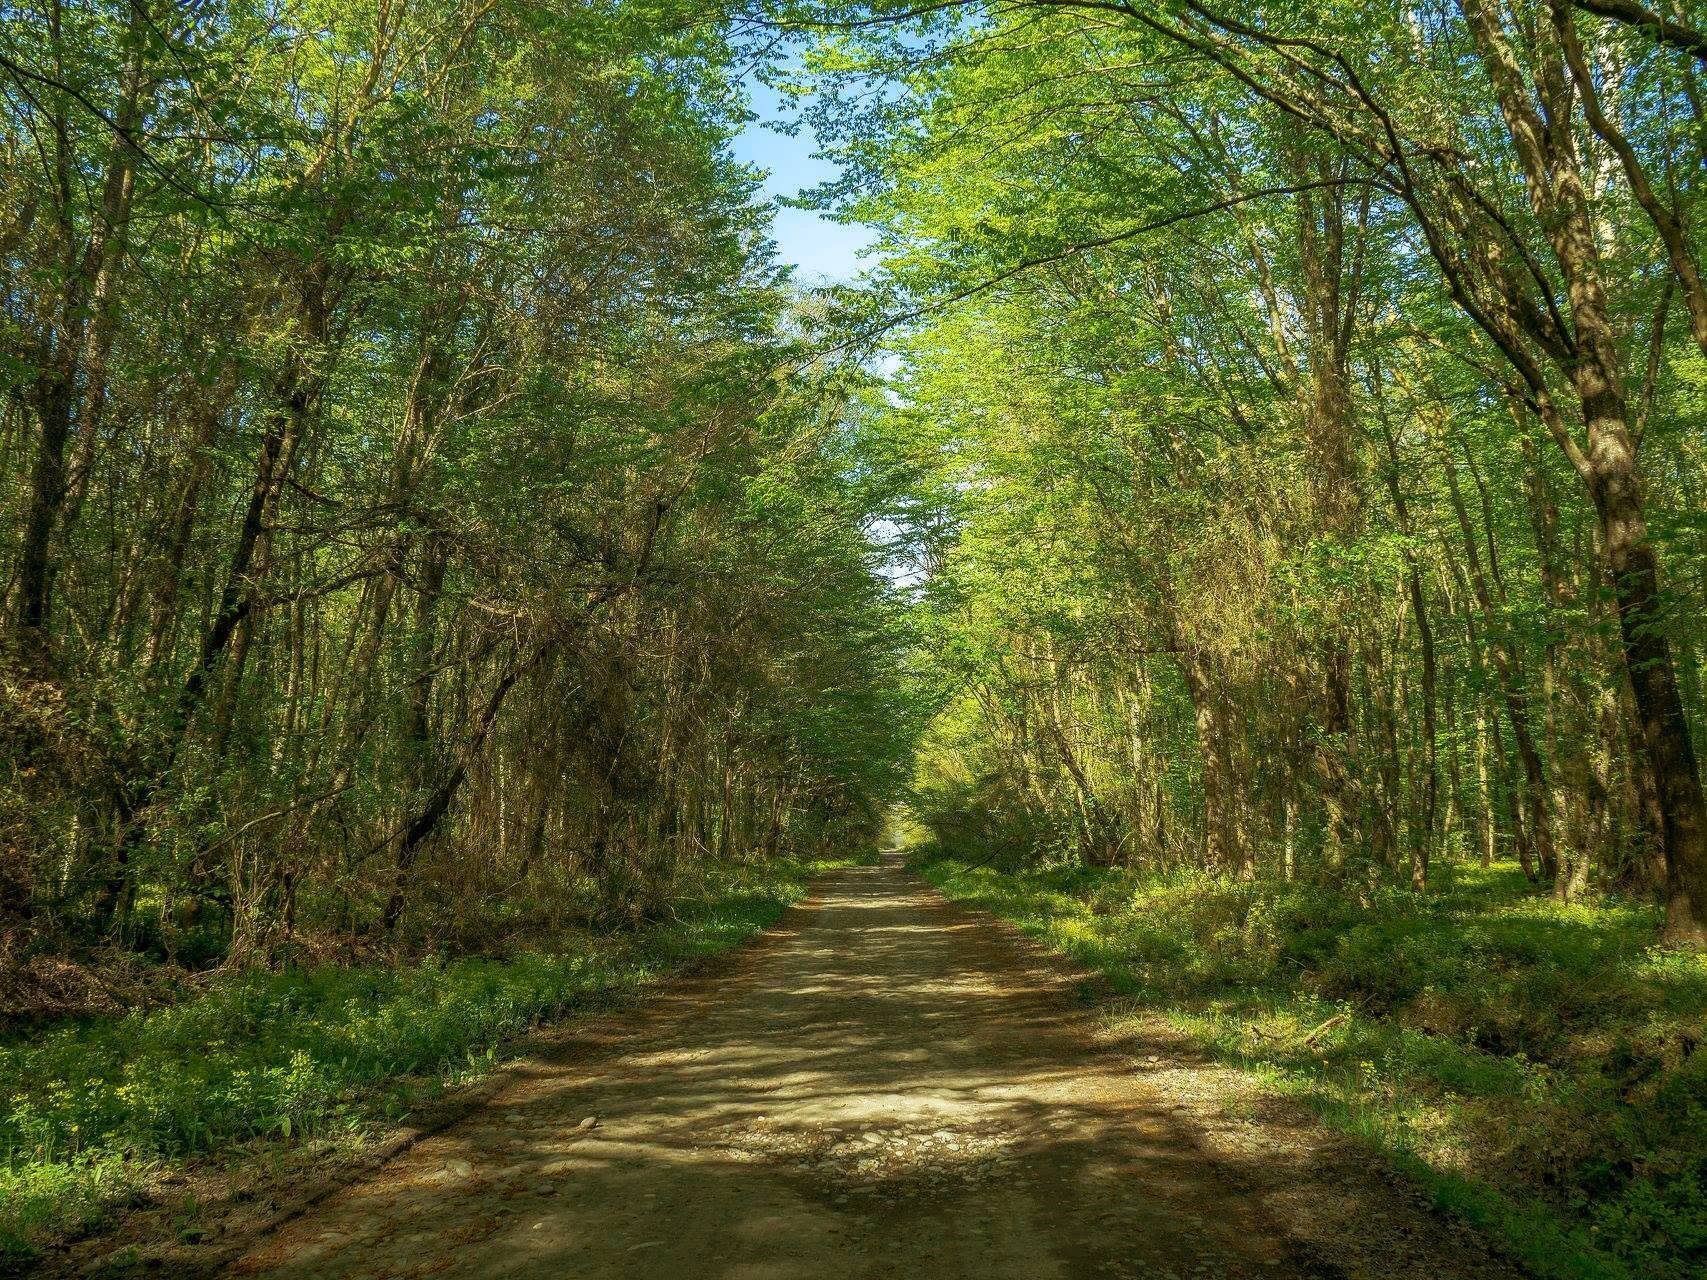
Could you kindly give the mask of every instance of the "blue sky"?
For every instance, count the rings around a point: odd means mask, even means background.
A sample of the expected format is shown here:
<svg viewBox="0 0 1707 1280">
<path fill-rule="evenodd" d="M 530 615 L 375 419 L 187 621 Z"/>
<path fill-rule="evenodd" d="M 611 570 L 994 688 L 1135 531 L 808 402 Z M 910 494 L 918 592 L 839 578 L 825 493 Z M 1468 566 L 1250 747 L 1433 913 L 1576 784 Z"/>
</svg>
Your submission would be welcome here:
<svg viewBox="0 0 1707 1280">
<path fill-rule="evenodd" d="M 759 117 L 735 140 L 735 156 L 768 172 L 762 191 L 767 198 L 791 197 L 835 174 L 835 166 L 813 156 L 814 140 L 808 129 L 795 136 L 780 135 L 765 126 L 786 116 L 777 94 L 750 76 L 746 82 L 753 99 L 753 109 Z M 774 232 L 781 260 L 797 266 L 796 280 L 806 285 L 849 280 L 861 268 L 856 252 L 870 243 L 871 235 L 865 228 L 838 225 L 806 210 L 779 208 L 776 213 Z"/>
<path fill-rule="evenodd" d="M 768 171 L 762 189 L 765 198 L 788 198 L 836 174 L 836 166 L 813 156 L 814 140 L 807 129 L 798 136 L 781 135 L 765 126 L 786 116 L 777 94 L 750 76 L 745 81 L 757 119 L 737 138 L 733 148 L 737 158 Z M 803 209 L 777 208 L 773 232 L 781 260 L 796 265 L 796 280 L 806 286 L 850 280 L 862 267 L 857 251 L 871 243 L 872 234 L 863 227 L 839 225 Z M 925 570 L 905 554 L 897 556 L 885 550 L 878 558 L 878 571 L 899 591 L 918 587 L 925 579 Z M 867 531 L 875 549 L 888 546 L 901 532 L 892 521 L 881 520 Z M 875 366 L 887 375 L 895 371 L 894 356 L 881 357 Z"/>
</svg>

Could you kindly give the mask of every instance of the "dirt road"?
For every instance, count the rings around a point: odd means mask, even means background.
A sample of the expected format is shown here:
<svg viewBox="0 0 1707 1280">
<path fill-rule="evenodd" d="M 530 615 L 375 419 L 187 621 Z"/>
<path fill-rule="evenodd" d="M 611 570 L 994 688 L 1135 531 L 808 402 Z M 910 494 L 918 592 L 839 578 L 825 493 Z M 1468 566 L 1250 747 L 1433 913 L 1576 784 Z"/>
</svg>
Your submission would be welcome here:
<svg viewBox="0 0 1707 1280">
<path fill-rule="evenodd" d="M 674 984 L 590 1048 L 585 1042 L 528 1063 L 495 1100 L 254 1246 L 233 1273 L 318 1278 L 676 1277 L 751 1280 L 1144 1277 L 1511 1277 L 1474 1239 L 1435 1218 L 1368 1161 L 1254 1090 L 1235 1073 L 1178 1057 L 1177 1047 L 1105 1035 L 1072 980 L 988 918 L 960 911 L 893 863 L 836 873 L 772 935 L 718 973 Z"/>
</svg>

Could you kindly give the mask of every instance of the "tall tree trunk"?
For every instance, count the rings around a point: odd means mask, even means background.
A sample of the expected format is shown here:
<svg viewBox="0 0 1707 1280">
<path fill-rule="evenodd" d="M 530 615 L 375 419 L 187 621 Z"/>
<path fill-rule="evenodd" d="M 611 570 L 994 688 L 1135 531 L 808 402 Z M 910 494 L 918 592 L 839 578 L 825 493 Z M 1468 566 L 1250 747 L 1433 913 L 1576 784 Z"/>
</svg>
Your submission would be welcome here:
<svg viewBox="0 0 1707 1280">
<path fill-rule="evenodd" d="M 1420 682 L 1423 722 L 1422 818 L 1411 844 L 1411 878 L 1414 889 L 1425 888 L 1437 827 L 1439 777 L 1437 715 L 1437 663 L 1436 646 L 1417 555 L 1412 542 L 1415 533 L 1408 504 L 1400 481 L 1401 467 L 1395 434 L 1382 411 L 1378 411 L 1387 458 L 1384 476 L 1400 533 L 1406 539 L 1402 557 L 1406 572 L 1406 589 L 1417 631 L 1421 665 Z"/>
<path fill-rule="evenodd" d="M 18 563 L 15 596 L 15 620 L 19 631 L 38 648 L 38 655 L 45 653 L 51 582 L 50 553 L 66 490 L 66 448 L 72 425 L 74 370 L 65 366 L 63 355 L 58 367 L 43 373 L 37 380 L 34 399 L 40 430 Z"/>
<path fill-rule="evenodd" d="M 1565 285 L 1574 340 L 1568 359 L 1561 361 L 1581 408 L 1587 449 L 1579 447 L 1559 422 L 1548 425 L 1584 481 L 1599 519 L 1601 558 L 1614 590 L 1625 664 L 1629 672 L 1646 751 L 1660 799 L 1666 860 L 1666 938 L 1707 947 L 1707 798 L 1688 728 L 1662 611 L 1657 557 L 1648 531 L 1644 493 L 1622 379 L 1622 365 L 1599 260 L 1595 222 L 1572 129 L 1548 123 L 1571 120 L 1574 85 L 1563 46 L 1555 39 L 1550 47 L 1537 43 L 1536 105 L 1493 0 L 1466 0 L 1464 9 L 1522 169 L 1530 202 L 1548 238 Z M 1526 377 L 1539 397 L 1546 391 L 1532 371 Z"/>
</svg>

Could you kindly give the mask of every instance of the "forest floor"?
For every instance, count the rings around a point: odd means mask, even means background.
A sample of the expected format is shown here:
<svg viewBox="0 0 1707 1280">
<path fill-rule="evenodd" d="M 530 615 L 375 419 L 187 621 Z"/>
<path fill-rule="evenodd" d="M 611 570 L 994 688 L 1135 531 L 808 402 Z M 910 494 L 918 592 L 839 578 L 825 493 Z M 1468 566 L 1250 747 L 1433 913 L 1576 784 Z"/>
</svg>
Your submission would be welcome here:
<svg viewBox="0 0 1707 1280">
<path fill-rule="evenodd" d="M 1472 1233 L 1434 1215 L 1408 1183 L 1242 1073 L 1204 1061 L 1183 1038 L 1116 1036 L 1086 1003 L 1085 980 L 993 918 L 952 905 L 893 861 L 833 872 L 762 941 L 687 979 L 663 985 L 639 1008 L 546 1037 L 475 1110 L 256 1239 L 229 1265 L 229 1274 L 304 1277 L 718 1277 L 775 1280 L 820 1277 L 1174 1277 L 1506 1277 L 1515 1274 Z"/>
</svg>

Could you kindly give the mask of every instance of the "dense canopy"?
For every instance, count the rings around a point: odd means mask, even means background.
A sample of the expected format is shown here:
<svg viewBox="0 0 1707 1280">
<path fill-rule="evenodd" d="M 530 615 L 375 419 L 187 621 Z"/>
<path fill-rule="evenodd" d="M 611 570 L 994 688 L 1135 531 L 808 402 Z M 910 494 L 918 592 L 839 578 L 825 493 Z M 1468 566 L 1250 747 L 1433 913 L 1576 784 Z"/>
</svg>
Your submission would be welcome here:
<svg viewBox="0 0 1707 1280">
<path fill-rule="evenodd" d="M 861 839 L 903 746 L 894 613 L 862 531 L 868 499 L 848 463 L 858 370 L 809 353 L 746 173 L 727 154 L 743 115 L 723 32 L 644 5 L 547 10 L 527 3 L 164 6 L 58 3 L 7 17 L 3 519 L 8 607 L 0 826 L 13 923 L 176 950 L 268 947 L 298 931 L 453 927 L 448 917 L 538 910 L 589 885 L 600 911 L 646 913 L 666 900 L 676 862 L 756 841 Z"/>
</svg>

